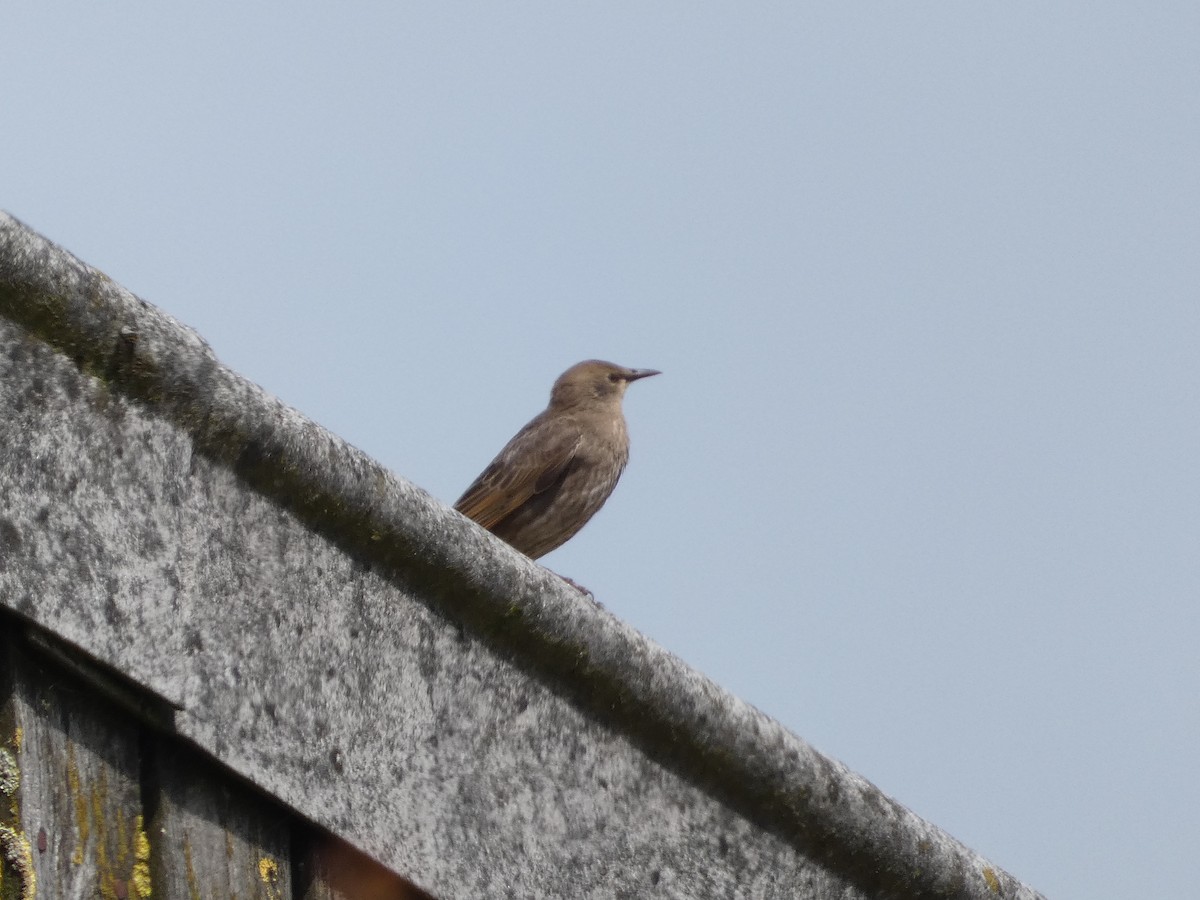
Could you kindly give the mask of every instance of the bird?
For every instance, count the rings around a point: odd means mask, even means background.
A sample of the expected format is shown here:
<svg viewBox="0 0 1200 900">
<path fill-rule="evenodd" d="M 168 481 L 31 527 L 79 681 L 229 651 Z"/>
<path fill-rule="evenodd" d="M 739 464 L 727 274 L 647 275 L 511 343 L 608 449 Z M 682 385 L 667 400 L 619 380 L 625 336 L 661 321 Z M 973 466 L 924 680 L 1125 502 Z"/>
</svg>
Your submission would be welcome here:
<svg viewBox="0 0 1200 900">
<path fill-rule="evenodd" d="M 534 560 L 567 542 L 592 518 L 610 496 L 629 460 L 629 439 L 621 403 L 629 383 L 662 373 L 658 370 L 629 368 L 599 360 L 585 360 L 569 368 L 554 382 L 548 407 L 523 427 L 507 444 L 456 502 L 454 508 Z"/>
</svg>

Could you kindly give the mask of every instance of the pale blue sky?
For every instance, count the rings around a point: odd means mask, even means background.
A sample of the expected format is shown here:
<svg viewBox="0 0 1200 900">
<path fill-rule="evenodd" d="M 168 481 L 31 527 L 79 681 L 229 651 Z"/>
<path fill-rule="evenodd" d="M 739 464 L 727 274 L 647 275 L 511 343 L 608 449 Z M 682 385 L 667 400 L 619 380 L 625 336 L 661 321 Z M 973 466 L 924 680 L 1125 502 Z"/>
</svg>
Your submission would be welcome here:
<svg viewBox="0 0 1200 900">
<path fill-rule="evenodd" d="M 587 584 L 607 607 L 926 817 L 1053 898 L 1190 897 L 1200 839 L 1200 472 L 1200 6 L 1194 3 L 605 4 L 9 3 L 0 28 L 0 206 L 204 334 L 226 363 L 449 503 L 514 431 L 541 408 L 559 371 L 588 356 L 665 371 L 629 391 L 632 463 L 608 508 L 546 564 Z"/>
</svg>

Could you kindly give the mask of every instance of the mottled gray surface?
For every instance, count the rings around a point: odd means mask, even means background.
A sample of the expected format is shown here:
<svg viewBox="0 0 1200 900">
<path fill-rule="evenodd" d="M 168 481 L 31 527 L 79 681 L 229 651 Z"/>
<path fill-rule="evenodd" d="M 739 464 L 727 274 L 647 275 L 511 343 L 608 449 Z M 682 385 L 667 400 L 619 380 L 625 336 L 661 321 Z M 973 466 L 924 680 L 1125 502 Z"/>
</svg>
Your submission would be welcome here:
<svg viewBox="0 0 1200 900">
<path fill-rule="evenodd" d="M 222 366 L 195 334 L 10 219 L 0 218 L 0 600 L 172 702 L 177 731 L 291 806 L 440 896 L 702 897 L 881 896 L 1033 897 L 1037 895 L 580 596 L 552 575 Z"/>
</svg>

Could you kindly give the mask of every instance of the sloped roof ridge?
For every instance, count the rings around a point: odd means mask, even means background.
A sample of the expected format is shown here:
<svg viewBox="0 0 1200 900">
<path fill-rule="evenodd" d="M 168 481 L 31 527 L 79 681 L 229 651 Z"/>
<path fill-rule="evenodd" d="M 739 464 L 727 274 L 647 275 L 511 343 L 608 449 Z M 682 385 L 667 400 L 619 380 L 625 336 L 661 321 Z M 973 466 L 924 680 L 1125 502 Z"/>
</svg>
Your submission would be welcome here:
<svg viewBox="0 0 1200 900">
<path fill-rule="evenodd" d="M 627 736 L 652 757 L 865 890 L 890 896 L 1035 898 L 1041 896 L 896 802 L 869 783 L 599 607 L 581 600 L 573 589 L 416 487 L 220 363 L 200 335 L 0 211 L 0 313 L 191 437 L 197 451 L 231 468 L 246 483 L 352 554 L 418 590 L 435 612 L 464 625 L 512 662 L 571 699 L 577 707 Z"/>
</svg>

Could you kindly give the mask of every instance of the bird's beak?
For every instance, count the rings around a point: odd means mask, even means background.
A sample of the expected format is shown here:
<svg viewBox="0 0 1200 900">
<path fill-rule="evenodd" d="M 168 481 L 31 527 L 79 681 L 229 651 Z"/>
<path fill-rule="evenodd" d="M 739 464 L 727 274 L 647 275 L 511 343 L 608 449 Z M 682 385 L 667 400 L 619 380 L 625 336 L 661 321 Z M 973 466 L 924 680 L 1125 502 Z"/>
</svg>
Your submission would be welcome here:
<svg viewBox="0 0 1200 900">
<path fill-rule="evenodd" d="M 626 382 L 630 382 L 647 377 L 662 374 L 659 370 L 647 369 L 630 369 L 625 377 Z"/>
</svg>

